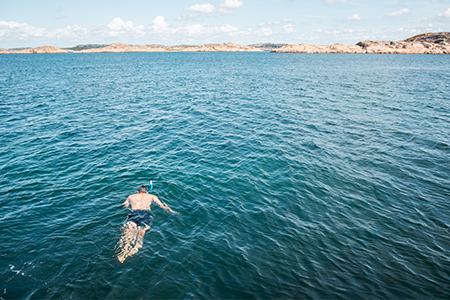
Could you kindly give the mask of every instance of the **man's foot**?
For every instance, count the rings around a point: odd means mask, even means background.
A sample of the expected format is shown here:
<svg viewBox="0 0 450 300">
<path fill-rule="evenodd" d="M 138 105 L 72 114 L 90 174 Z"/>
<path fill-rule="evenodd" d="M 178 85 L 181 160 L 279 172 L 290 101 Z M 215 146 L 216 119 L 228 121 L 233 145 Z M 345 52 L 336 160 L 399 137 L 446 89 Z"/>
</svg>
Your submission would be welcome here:
<svg viewBox="0 0 450 300">
<path fill-rule="evenodd" d="M 122 263 L 125 261 L 126 257 L 127 256 L 117 256 L 119 262 Z"/>
</svg>

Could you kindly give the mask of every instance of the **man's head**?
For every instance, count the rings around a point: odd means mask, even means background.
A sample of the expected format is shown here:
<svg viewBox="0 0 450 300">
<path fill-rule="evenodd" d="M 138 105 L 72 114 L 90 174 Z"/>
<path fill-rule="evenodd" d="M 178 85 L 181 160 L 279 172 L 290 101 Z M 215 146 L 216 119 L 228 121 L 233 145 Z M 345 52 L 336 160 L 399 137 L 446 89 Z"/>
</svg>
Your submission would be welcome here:
<svg viewBox="0 0 450 300">
<path fill-rule="evenodd" d="M 148 188 L 146 186 L 142 185 L 143 186 L 140 186 L 138 190 L 140 194 L 141 193 L 147 193 L 148 192 Z"/>
</svg>

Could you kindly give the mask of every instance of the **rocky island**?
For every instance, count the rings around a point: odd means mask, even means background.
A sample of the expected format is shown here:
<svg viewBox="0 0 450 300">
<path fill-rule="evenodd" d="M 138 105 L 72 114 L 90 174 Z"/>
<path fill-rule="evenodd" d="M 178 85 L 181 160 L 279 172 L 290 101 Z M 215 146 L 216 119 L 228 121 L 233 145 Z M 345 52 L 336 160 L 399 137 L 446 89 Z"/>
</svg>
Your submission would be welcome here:
<svg viewBox="0 0 450 300">
<path fill-rule="evenodd" d="M 214 44 L 206 44 L 198 46 L 173 46 L 151 45 L 146 45 L 142 46 L 138 45 L 129 45 L 121 43 L 114 43 L 102 48 L 89 49 L 78 51 L 80 53 L 103 53 L 134 52 L 232 52 L 255 51 L 261 51 L 261 50 L 251 46 L 243 46 L 236 44 L 232 43 Z"/>
<path fill-rule="evenodd" d="M 360 53 L 383 54 L 450 54 L 450 32 L 442 32 L 438 33 L 429 33 L 417 35 L 401 41 L 361 41 L 354 45 L 344 45 L 340 44 L 324 45 L 323 46 L 307 44 L 289 45 L 270 51 L 273 53 Z"/>
<path fill-rule="evenodd" d="M 178 46 L 148 45 L 131 45 L 120 43 L 115 43 L 105 46 L 86 49 L 75 51 L 74 50 L 70 51 L 52 46 L 45 46 L 19 50 L 10 50 L 0 49 L 0 54 L 43 53 L 65 53 L 69 52 L 74 53 L 114 53 L 137 52 L 235 52 L 262 51 L 262 50 L 252 46 L 244 46 L 232 43 L 214 44 L 207 44 L 196 46 L 190 46 L 186 45 Z"/>
<path fill-rule="evenodd" d="M 211 44 L 206 44 L 195 46 L 185 45 L 175 46 L 153 45 L 131 45 L 120 43 L 114 43 L 110 45 L 80 45 L 73 48 L 62 49 L 52 46 L 44 46 L 33 48 L 14 50 L 0 49 L 0 54 L 47 53 L 114 53 L 137 52 L 242 52 L 271 50 L 272 53 L 347 53 L 392 54 L 450 54 L 450 32 L 440 32 L 438 33 L 427 33 L 414 36 L 404 40 L 396 41 L 361 41 L 354 45 L 332 44 L 333 45 L 291 44 L 278 44 L 264 43 L 244 46 L 233 43 Z"/>
<path fill-rule="evenodd" d="M 34 54 L 53 53 L 64 53 L 68 52 L 64 50 L 54 46 L 41 46 L 39 47 L 31 48 L 19 50 L 10 50 L 2 49 L 0 50 L 0 54 Z"/>
</svg>

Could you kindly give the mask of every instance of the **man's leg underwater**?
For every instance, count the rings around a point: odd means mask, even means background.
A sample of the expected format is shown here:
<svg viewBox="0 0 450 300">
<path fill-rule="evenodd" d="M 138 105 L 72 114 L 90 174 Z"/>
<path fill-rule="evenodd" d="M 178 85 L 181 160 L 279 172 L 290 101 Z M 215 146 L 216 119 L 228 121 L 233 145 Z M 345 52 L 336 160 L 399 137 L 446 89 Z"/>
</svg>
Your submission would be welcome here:
<svg viewBox="0 0 450 300">
<path fill-rule="evenodd" d="M 135 254 L 141 249 L 143 245 L 143 241 L 145 234 L 145 232 L 151 227 L 147 225 L 144 226 L 146 227 L 138 227 L 137 231 L 138 230 L 134 244 L 134 246 L 129 252 L 128 256 L 130 256 L 130 257 Z"/>
<path fill-rule="evenodd" d="M 137 242 L 136 241 L 139 235 L 139 229 L 135 222 L 128 222 L 122 226 L 122 235 L 116 247 L 118 251 L 117 256 L 118 259 L 122 264 L 128 255 L 133 248 L 133 244 Z"/>
</svg>

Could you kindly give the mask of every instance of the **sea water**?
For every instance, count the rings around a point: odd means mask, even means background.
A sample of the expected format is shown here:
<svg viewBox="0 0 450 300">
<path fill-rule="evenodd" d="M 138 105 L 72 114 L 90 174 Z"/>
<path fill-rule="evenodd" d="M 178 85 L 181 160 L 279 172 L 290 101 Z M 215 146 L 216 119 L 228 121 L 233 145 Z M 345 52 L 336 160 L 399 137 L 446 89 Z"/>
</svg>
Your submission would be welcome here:
<svg viewBox="0 0 450 300">
<path fill-rule="evenodd" d="M 410 55 L 281 54 L 261 53 L 155 53 L 0 55 L 0 298 L 77 299 L 109 298 L 128 299 L 269 299 L 288 298 L 317 299 L 449 299 L 450 287 L 450 56 Z M 128 212 L 122 205 L 126 197 L 153 179 L 154 193 L 180 215 L 169 214 L 153 206 L 154 219 L 141 250 L 122 264 L 117 261 L 114 250 Z"/>
</svg>

